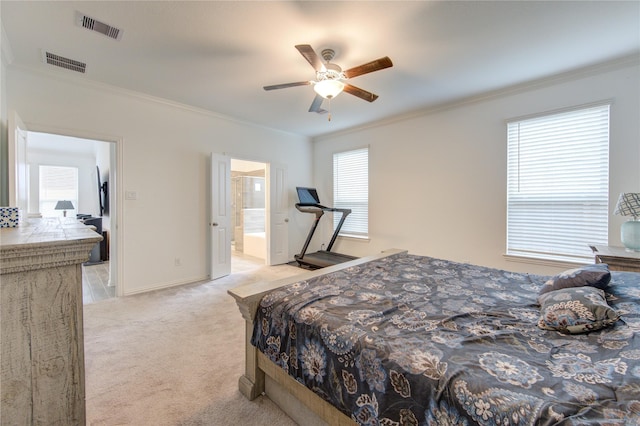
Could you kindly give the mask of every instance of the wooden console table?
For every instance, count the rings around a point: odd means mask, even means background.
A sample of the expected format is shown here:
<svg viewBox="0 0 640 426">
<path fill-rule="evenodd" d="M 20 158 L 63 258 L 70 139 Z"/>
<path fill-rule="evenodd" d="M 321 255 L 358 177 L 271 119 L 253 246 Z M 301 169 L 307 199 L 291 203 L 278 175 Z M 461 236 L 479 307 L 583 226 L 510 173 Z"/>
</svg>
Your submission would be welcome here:
<svg viewBox="0 0 640 426">
<path fill-rule="evenodd" d="M 29 219 L 16 228 L 0 228 L 0 305 L 1 383 L 2 425 L 85 425 L 85 413 L 82 276 L 81 264 L 89 259 L 89 252 L 103 237 L 71 218 Z"/>
<path fill-rule="evenodd" d="M 625 271 L 640 272 L 640 252 L 631 252 L 622 247 L 606 246 L 594 246 L 590 246 L 594 253 L 595 257 L 595 263 L 605 263 L 609 265 L 609 269 L 615 271 Z"/>
</svg>

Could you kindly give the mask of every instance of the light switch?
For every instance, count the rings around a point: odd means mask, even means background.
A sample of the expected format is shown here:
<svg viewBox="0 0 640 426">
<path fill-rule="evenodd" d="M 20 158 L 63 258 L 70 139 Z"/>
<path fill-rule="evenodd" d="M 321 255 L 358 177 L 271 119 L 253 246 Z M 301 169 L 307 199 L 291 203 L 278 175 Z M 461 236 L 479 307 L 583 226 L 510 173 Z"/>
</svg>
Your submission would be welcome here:
<svg viewBox="0 0 640 426">
<path fill-rule="evenodd" d="M 125 199 L 128 200 L 136 200 L 137 198 L 137 192 L 133 191 L 125 191 Z"/>
</svg>

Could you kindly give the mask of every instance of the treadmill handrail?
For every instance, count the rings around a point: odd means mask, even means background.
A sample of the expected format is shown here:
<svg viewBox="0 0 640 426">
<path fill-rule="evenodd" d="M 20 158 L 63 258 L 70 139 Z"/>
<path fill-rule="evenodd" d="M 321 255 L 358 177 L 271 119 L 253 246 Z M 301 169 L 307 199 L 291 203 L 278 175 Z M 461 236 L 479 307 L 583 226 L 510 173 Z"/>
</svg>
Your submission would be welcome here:
<svg viewBox="0 0 640 426">
<path fill-rule="evenodd" d="M 308 204 L 296 203 L 295 206 L 300 212 L 307 213 L 311 213 L 315 214 L 315 219 L 300 254 L 294 257 L 298 259 L 303 259 L 307 249 L 318 225 L 320 219 L 323 215 L 325 211 L 343 213 L 338 224 L 327 247 L 326 251 L 329 252 L 334 244 L 347 216 L 353 211 L 350 209 L 327 207 L 320 204 Z"/>
<path fill-rule="evenodd" d="M 306 252 L 317 227 L 320 219 L 324 214 L 324 210 L 319 207 L 324 207 L 319 205 L 302 205 L 298 202 L 295 206 L 300 212 L 307 213 L 314 213 L 315 217 L 314 222 L 308 234 L 304 244 L 302 250 L 299 255 L 293 256 L 296 258 L 303 258 Z"/>
<path fill-rule="evenodd" d="M 335 211 L 340 212 L 343 214 L 342 215 L 329 243 L 327 247 L 327 251 L 331 251 L 331 249 L 337 238 L 346 218 L 353 211 L 350 209 L 346 209 L 334 208 L 330 211 Z"/>
<path fill-rule="evenodd" d="M 319 209 L 323 211 L 336 212 L 340 212 L 347 215 L 351 213 L 352 209 L 339 208 L 329 207 L 319 204 L 308 204 L 296 203 L 295 205 L 298 210 L 302 212 L 309 213 L 315 213 L 316 210 Z"/>
</svg>

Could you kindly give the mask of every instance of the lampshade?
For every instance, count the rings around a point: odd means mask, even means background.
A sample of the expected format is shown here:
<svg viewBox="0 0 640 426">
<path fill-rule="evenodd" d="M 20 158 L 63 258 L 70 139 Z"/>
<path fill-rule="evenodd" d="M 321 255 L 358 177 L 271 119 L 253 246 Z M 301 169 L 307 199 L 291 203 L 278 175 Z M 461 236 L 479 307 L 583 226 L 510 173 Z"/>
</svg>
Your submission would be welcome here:
<svg viewBox="0 0 640 426">
<path fill-rule="evenodd" d="M 56 210 L 72 210 L 75 208 L 74 207 L 71 201 L 65 200 L 61 200 L 59 201 L 58 201 L 55 207 Z"/>
<path fill-rule="evenodd" d="M 621 193 L 614 211 L 614 214 L 624 216 L 633 216 L 635 221 L 640 215 L 640 193 Z"/>
<path fill-rule="evenodd" d="M 321 96 L 326 99 L 330 99 L 336 96 L 341 93 L 344 87 L 344 83 L 338 80 L 333 80 L 330 79 L 326 80 L 322 80 L 318 82 L 314 85 L 314 91 Z"/>
<path fill-rule="evenodd" d="M 55 207 L 56 210 L 63 210 L 63 216 L 66 217 L 66 211 L 69 210 L 73 210 L 74 208 L 73 203 L 72 205 L 71 201 L 65 200 L 61 200 L 59 201 L 58 201 Z"/>
</svg>

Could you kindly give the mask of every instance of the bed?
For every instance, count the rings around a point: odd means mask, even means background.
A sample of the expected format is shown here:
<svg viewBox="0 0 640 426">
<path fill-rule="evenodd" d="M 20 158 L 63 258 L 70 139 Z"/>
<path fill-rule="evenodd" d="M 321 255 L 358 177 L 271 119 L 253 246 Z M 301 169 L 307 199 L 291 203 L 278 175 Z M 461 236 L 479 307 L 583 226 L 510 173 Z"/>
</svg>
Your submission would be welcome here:
<svg viewBox="0 0 640 426">
<path fill-rule="evenodd" d="M 264 392 L 299 423 L 310 424 L 309 410 L 327 424 L 436 425 L 551 425 L 640 425 L 640 273 L 607 271 L 605 265 L 591 265 L 552 277 L 516 273 L 410 254 L 400 250 L 390 250 L 380 254 L 274 282 L 253 284 L 230 290 L 246 322 L 246 369 L 239 381 L 240 391 L 251 400 Z"/>
</svg>

